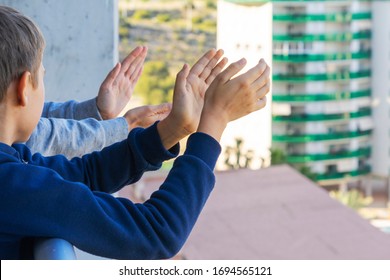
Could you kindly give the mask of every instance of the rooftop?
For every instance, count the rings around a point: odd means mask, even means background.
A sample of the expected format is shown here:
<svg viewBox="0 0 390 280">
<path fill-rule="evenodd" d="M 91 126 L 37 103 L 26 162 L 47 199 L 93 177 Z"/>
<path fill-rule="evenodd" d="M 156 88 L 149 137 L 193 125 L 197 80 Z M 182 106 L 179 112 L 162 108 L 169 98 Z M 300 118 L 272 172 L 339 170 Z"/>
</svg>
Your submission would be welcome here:
<svg viewBox="0 0 390 280">
<path fill-rule="evenodd" d="M 217 172 L 217 183 L 193 231 L 180 254 L 186 259 L 390 259 L 390 235 L 382 232 L 360 216 L 355 212 L 329 197 L 327 192 L 288 166 L 284 165 L 272 167 L 255 171 L 242 169 L 237 171 Z M 159 185 L 165 176 L 160 177 L 149 177 L 143 183 L 142 195 L 148 197 Z"/>
</svg>

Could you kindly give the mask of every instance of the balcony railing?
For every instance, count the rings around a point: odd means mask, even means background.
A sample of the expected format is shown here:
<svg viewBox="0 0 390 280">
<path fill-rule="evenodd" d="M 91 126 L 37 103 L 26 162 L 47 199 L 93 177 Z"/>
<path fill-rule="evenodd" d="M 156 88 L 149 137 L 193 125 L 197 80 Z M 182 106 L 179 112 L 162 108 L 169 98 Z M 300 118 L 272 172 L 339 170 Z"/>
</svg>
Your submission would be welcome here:
<svg viewBox="0 0 390 280">
<path fill-rule="evenodd" d="M 304 163 L 316 161 L 322 161 L 335 160 L 351 158 L 366 158 L 370 156 L 371 152 L 371 148 L 367 147 L 366 148 L 362 148 L 354 151 L 342 151 L 334 153 L 320 154 L 306 154 L 288 155 L 287 158 L 287 162 L 292 164 L 297 163 Z"/>
<path fill-rule="evenodd" d="M 371 115 L 371 108 L 363 108 L 356 112 L 349 112 L 334 114 L 294 114 L 287 116 L 273 116 L 272 119 L 275 122 L 302 122 L 325 121 L 338 121 L 354 119 L 359 118 L 366 117 Z"/>
<path fill-rule="evenodd" d="M 362 52 L 350 53 L 338 53 L 316 54 L 290 54 L 286 55 L 280 54 L 273 54 L 273 61 L 277 62 L 294 63 L 301 63 L 317 61 L 331 61 L 363 59 L 371 59 L 371 51 L 360 51 Z"/>
<path fill-rule="evenodd" d="M 367 130 L 365 131 L 356 131 L 340 132 L 336 132 L 324 134 L 307 134 L 285 135 L 272 135 L 272 141 L 278 142 L 297 143 L 301 143 L 321 141 L 326 141 L 339 140 L 370 136 L 373 130 Z"/>
<path fill-rule="evenodd" d="M 318 34 L 306 34 L 302 33 L 292 34 L 273 34 L 273 41 L 341 41 L 339 42 L 348 41 L 362 39 L 371 39 L 371 30 L 366 30 L 358 32 L 354 33 L 348 32 L 340 33 Z"/>
<path fill-rule="evenodd" d="M 346 80 L 362 78 L 367 78 L 371 76 L 371 70 L 362 70 L 361 71 L 353 72 L 346 71 L 331 73 L 309 74 L 296 74 L 292 73 L 274 74 L 272 77 L 274 82 L 285 82 L 296 83 L 314 81 L 331 81 Z"/>
<path fill-rule="evenodd" d="M 272 101 L 274 102 L 278 102 L 282 103 L 287 102 L 310 102 L 333 101 L 348 100 L 352 99 L 366 97 L 371 97 L 371 92 L 370 88 L 365 90 L 349 92 L 351 91 L 348 91 L 332 93 L 325 93 L 311 94 L 297 93 L 285 94 L 281 93 L 273 92 Z"/>
<path fill-rule="evenodd" d="M 286 0 L 226 0 L 224 1 L 242 5 L 260 5 L 269 2 L 290 2 Z M 297 3 L 302 2 L 311 2 L 314 0 L 291 0 L 289 1 Z M 321 2 L 331 2 L 336 0 L 316 0 L 314 1 Z M 369 2 L 373 0 L 371 0 L 359 0 L 362 2 Z"/>
<path fill-rule="evenodd" d="M 345 179 L 353 177 L 363 176 L 368 174 L 371 172 L 371 168 L 367 166 L 367 167 L 362 168 L 357 170 L 346 172 L 336 172 L 321 174 L 316 174 L 316 181 L 337 180 Z"/>
<path fill-rule="evenodd" d="M 66 241 L 62 239 L 56 238 L 38 238 L 35 242 L 34 251 L 34 255 L 35 259 L 40 260 L 72 260 L 76 259 L 76 256 L 73 245 Z"/>
<path fill-rule="evenodd" d="M 317 21 L 336 22 L 347 22 L 355 20 L 364 20 L 371 19 L 371 12 L 349 13 L 340 12 L 342 13 L 326 14 L 273 14 L 273 21 L 288 22 L 292 22 L 296 23 L 303 22 Z"/>
</svg>

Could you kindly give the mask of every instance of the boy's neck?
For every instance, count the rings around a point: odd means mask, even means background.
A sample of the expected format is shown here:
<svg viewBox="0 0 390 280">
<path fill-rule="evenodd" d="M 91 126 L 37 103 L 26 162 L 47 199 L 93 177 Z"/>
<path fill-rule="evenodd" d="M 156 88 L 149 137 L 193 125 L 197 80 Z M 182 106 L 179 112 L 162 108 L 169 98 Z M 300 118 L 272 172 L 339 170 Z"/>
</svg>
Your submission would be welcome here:
<svg viewBox="0 0 390 280">
<path fill-rule="evenodd" d="M 18 121 L 16 111 L 18 110 L 15 106 L 15 100 L 12 99 L 8 92 L 4 99 L 0 103 L 0 142 L 4 143 L 10 146 L 18 141 Z M 9 91 L 13 89 L 13 85 L 10 85 Z"/>
<path fill-rule="evenodd" d="M 0 122 L 0 142 L 4 143 L 11 146 L 15 141 L 14 140 L 13 133 L 14 129 L 8 124 L 13 121 L 9 120 L 10 119 L 6 117 L 5 118 L 3 112 L 0 108 L 0 115 L 1 113 Z M 0 106 L 1 108 L 1 104 Z"/>
</svg>

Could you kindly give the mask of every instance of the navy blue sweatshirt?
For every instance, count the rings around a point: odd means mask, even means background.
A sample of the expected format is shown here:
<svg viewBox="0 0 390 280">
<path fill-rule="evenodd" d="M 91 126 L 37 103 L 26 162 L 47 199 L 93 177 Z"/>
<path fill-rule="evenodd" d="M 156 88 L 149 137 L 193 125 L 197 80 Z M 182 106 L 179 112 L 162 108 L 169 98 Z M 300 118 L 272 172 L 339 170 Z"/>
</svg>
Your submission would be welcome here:
<svg viewBox="0 0 390 280">
<path fill-rule="evenodd" d="M 0 143 L 0 259 L 32 258 L 31 240 L 35 237 L 55 237 L 65 239 L 84 251 L 109 258 L 122 259 L 163 259 L 171 257 L 177 253 L 183 245 L 194 225 L 215 183 L 213 170 L 220 151 L 220 145 L 211 137 L 202 133 L 195 133 L 189 137 L 185 153 L 177 158 L 167 178 L 157 191 L 143 204 L 135 204 L 127 199 L 114 197 L 110 194 L 129 184 L 137 181 L 145 171 L 155 170 L 161 167 L 162 161 L 175 157 L 179 151 L 179 144 L 168 151 L 163 147 L 155 124 L 148 129 L 134 128 L 127 139 L 94 153 L 68 161 L 64 156 L 43 157 L 39 154 L 32 154 L 26 146 L 19 144 L 11 146 Z"/>
</svg>

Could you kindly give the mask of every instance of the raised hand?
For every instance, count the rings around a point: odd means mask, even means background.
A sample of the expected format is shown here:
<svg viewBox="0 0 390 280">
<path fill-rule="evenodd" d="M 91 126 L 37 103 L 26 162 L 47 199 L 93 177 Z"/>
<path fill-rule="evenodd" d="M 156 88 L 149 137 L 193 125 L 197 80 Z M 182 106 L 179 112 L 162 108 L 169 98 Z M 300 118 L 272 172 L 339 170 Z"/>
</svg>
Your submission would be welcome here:
<svg viewBox="0 0 390 280">
<path fill-rule="evenodd" d="M 172 110 L 166 119 L 158 124 L 159 133 L 165 147 L 169 148 L 175 144 L 180 140 L 196 130 L 198 126 L 202 109 L 203 108 L 205 92 L 214 79 L 223 69 L 227 62 L 226 58 L 220 60 L 223 54 L 222 50 L 215 51 L 214 49 L 209 51 L 197 61 L 191 69 L 186 63 L 183 68 L 177 75 L 174 91 L 173 99 Z"/>
<path fill-rule="evenodd" d="M 125 113 L 124 117 L 128 123 L 129 131 L 136 127 L 141 127 L 145 128 L 148 127 L 157 121 L 161 121 L 167 117 L 171 110 L 172 106 L 170 103 L 165 103 L 158 105 L 150 105 L 138 107 L 131 109 Z"/>
<path fill-rule="evenodd" d="M 111 119 L 117 117 L 118 115 L 128 103 L 132 95 L 135 86 L 141 74 L 143 68 L 143 64 L 147 53 L 147 47 L 139 46 L 134 49 L 121 63 L 119 63 L 112 69 L 103 82 L 99 90 L 97 98 L 97 106 L 103 119 Z"/>
<path fill-rule="evenodd" d="M 205 97 L 205 102 L 202 113 L 198 131 L 206 133 L 210 135 L 219 141 L 222 134 L 228 122 L 235 120 L 252 112 L 262 109 L 266 104 L 266 95 L 270 89 L 270 69 L 263 59 L 255 66 L 246 72 L 232 79 L 232 77 L 240 71 L 246 64 L 245 58 L 231 64 L 231 65 L 219 74 L 207 90 Z"/>
</svg>

